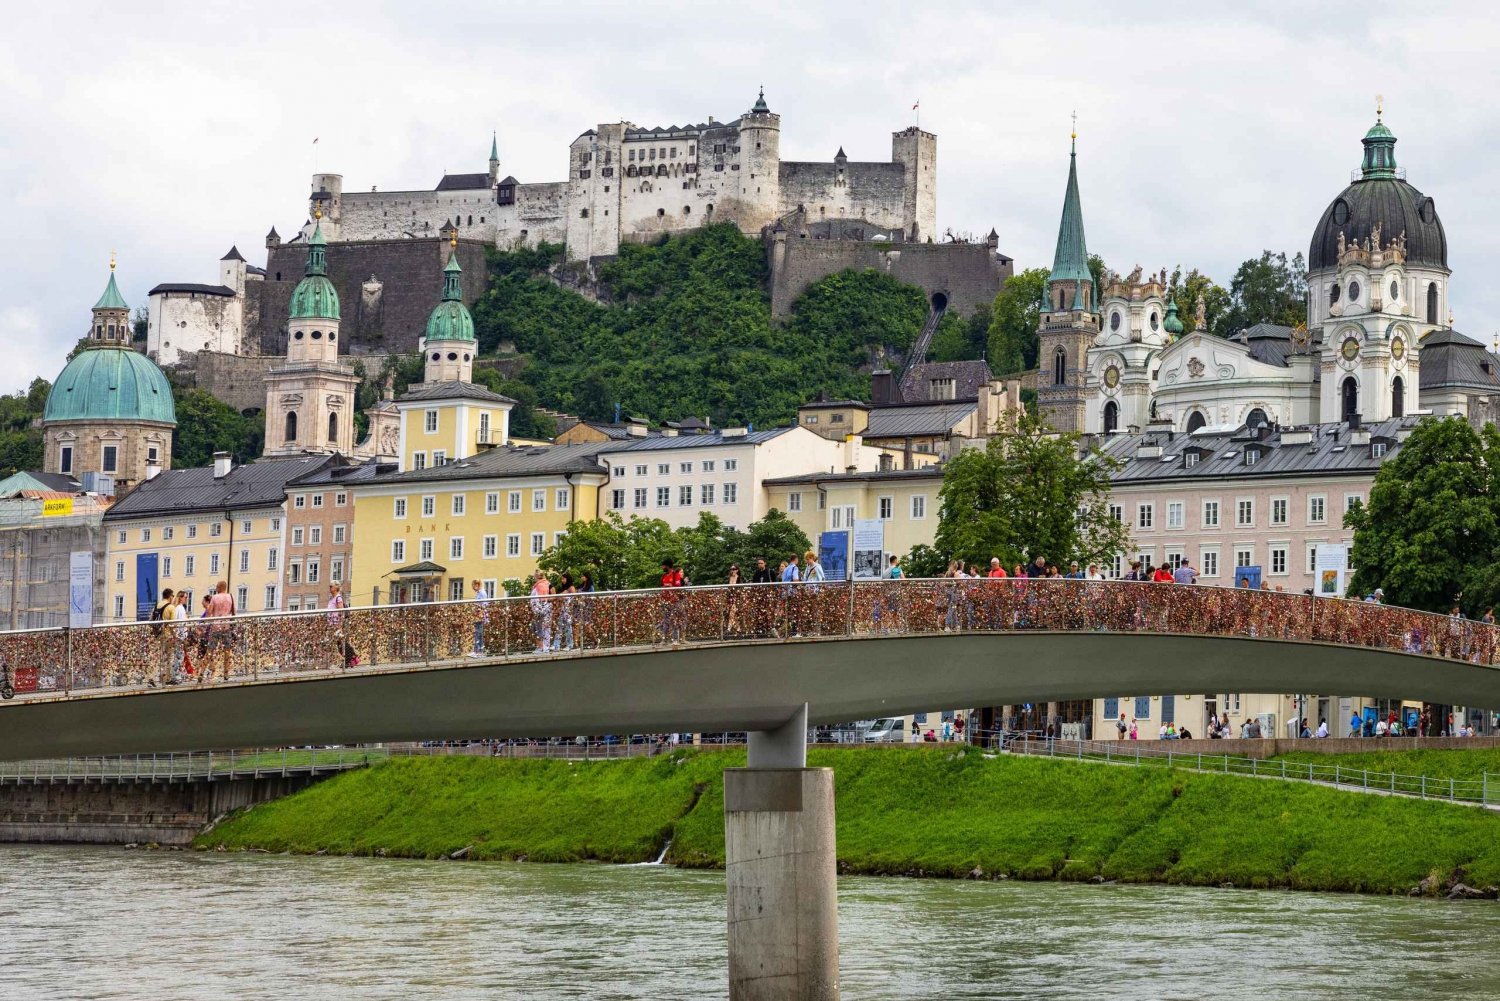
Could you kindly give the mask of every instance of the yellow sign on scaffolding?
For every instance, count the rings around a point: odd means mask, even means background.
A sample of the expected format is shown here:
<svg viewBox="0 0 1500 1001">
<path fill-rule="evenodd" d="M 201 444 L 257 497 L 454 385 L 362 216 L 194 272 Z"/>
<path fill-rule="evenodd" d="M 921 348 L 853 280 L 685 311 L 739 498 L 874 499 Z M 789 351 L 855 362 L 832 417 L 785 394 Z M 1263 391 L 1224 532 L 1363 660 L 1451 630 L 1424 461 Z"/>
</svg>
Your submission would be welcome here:
<svg viewBox="0 0 1500 1001">
<path fill-rule="evenodd" d="M 42 513 L 44 517 L 63 516 L 71 516 L 74 512 L 74 498 L 59 498 L 57 499 L 49 499 L 44 501 Z"/>
</svg>

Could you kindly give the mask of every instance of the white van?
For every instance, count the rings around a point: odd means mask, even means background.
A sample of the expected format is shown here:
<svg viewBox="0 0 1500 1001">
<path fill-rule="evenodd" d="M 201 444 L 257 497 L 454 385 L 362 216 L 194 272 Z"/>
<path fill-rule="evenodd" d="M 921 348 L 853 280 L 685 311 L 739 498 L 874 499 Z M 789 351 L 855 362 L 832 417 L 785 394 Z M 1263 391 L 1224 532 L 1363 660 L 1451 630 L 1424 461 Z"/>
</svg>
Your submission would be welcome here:
<svg viewBox="0 0 1500 1001">
<path fill-rule="evenodd" d="M 905 717 L 900 718 L 883 718 L 873 721 L 865 731 L 863 738 L 865 742 L 905 742 L 907 722 Z"/>
</svg>

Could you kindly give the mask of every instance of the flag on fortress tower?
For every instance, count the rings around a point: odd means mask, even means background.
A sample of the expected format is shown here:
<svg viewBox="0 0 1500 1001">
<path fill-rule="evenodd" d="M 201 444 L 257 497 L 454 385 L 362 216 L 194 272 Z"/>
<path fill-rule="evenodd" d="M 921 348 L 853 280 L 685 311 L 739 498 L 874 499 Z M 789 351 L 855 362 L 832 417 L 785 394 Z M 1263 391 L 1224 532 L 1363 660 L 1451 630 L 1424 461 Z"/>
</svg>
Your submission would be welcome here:
<svg viewBox="0 0 1500 1001">
<path fill-rule="evenodd" d="M 313 141 L 312 140 L 313 144 L 317 144 L 319 140 L 316 136 Z"/>
<path fill-rule="evenodd" d="M 920 105 L 920 101 L 919 101 L 913 105 L 912 110 L 918 110 Z"/>
</svg>

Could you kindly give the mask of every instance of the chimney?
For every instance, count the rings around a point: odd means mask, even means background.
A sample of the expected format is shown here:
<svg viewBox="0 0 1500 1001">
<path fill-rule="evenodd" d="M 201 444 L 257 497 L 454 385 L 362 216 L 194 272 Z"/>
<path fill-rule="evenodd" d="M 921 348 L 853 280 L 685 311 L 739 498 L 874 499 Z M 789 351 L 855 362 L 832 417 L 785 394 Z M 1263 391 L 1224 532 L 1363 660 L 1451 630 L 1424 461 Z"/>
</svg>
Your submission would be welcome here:
<svg viewBox="0 0 1500 1001">
<path fill-rule="evenodd" d="M 862 448 L 862 436 L 855 434 L 850 434 L 845 436 L 843 444 L 843 461 L 845 472 L 857 472 L 860 468 L 860 460 Z"/>
<path fill-rule="evenodd" d="M 162 471 L 162 466 L 158 464 L 147 464 L 145 478 L 148 482 L 157 477 Z"/>
<path fill-rule="evenodd" d="M 644 424 L 637 422 L 633 422 L 626 426 L 627 435 L 631 437 L 639 437 L 643 438 L 648 436 L 648 429 Z"/>
<path fill-rule="evenodd" d="M 231 455 L 227 452 L 220 451 L 214 453 L 214 479 L 222 479 L 229 474 L 233 466 Z"/>
<path fill-rule="evenodd" d="M 890 370 L 882 369 L 871 372 L 871 393 L 872 403 L 877 406 L 888 405 L 896 403 L 894 375 Z"/>
<path fill-rule="evenodd" d="M 1347 422 L 1349 429 L 1352 431 L 1358 430 L 1361 426 L 1361 415 L 1358 413 L 1349 413 Z"/>
</svg>

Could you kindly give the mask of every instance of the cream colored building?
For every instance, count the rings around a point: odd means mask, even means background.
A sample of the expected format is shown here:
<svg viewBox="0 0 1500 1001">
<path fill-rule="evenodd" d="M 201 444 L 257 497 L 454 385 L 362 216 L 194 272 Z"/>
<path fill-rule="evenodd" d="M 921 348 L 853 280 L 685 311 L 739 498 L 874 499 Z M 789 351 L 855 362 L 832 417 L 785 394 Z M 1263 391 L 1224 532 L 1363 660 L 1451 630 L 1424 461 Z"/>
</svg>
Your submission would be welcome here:
<svg viewBox="0 0 1500 1001">
<path fill-rule="evenodd" d="M 830 474 L 807 474 L 766 480 L 763 484 L 769 506 L 785 513 L 813 540 L 823 531 L 852 529 L 856 520 L 878 520 L 882 524 L 884 554 L 904 556 L 917 544 L 933 545 L 938 523 L 938 494 L 942 484 L 942 468 L 932 466 L 907 470 L 888 470 Z"/>
<path fill-rule="evenodd" d="M 705 434 L 678 434 L 669 429 L 663 436 L 606 443 L 598 453 L 609 475 L 609 485 L 600 493 L 600 513 L 614 511 L 626 518 L 638 516 L 661 519 L 674 528 L 696 525 L 702 512 L 712 513 L 727 525 L 742 530 L 762 518 L 774 505 L 761 483 L 790 475 L 874 470 L 879 464 L 879 452 L 864 445 L 858 435 L 834 442 L 800 426 L 760 431 L 733 428 Z"/>
<path fill-rule="evenodd" d="M 293 457 L 234 467 L 226 454 L 218 453 L 214 466 L 161 472 L 115 503 L 105 515 L 105 622 L 147 619 L 163 588 L 190 591 L 195 616 L 201 609 L 199 602 L 220 581 L 226 582 L 239 612 L 277 611 L 283 609 L 282 569 L 286 551 L 286 483 L 330 461 L 328 456 Z"/>
</svg>

